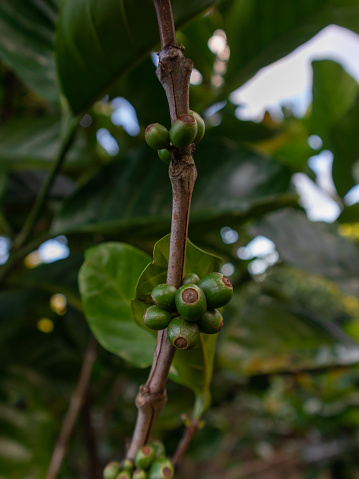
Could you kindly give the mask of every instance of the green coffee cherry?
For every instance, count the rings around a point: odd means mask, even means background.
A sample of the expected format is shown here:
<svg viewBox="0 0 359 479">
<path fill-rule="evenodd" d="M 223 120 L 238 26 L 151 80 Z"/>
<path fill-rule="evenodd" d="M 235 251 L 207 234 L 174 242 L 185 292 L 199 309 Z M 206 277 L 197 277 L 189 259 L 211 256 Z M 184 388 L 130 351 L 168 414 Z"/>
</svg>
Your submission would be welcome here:
<svg viewBox="0 0 359 479">
<path fill-rule="evenodd" d="M 159 284 L 153 289 L 152 294 L 152 298 L 153 300 L 159 308 L 169 311 L 175 309 L 175 297 L 177 290 L 174 286 L 167 284 Z"/>
<path fill-rule="evenodd" d="M 166 452 L 164 444 L 160 441 L 159 440 L 155 440 L 148 444 L 155 450 L 156 459 L 162 458 L 166 456 Z"/>
<path fill-rule="evenodd" d="M 194 142 L 197 143 L 203 138 L 205 131 L 205 124 L 203 119 L 197 112 L 190 110 L 190 114 L 194 117 L 197 123 L 197 133 L 195 139 L 194 137 Z"/>
<path fill-rule="evenodd" d="M 218 310 L 207 310 L 198 322 L 199 330 L 204 333 L 209 334 L 216 334 L 222 329 L 223 325 L 223 318 L 221 314 Z"/>
<path fill-rule="evenodd" d="M 103 474 L 103 479 L 116 479 L 116 478 L 119 473 L 121 469 L 120 463 L 116 462 L 117 461 L 113 461 L 109 463 L 108 463 L 104 469 Z"/>
<path fill-rule="evenodd" d="M 197 285 L 199 283 L 200 279 L 198 275 L 194 273 L 188 273 L 183 279 L 182 284 L 193 284 Z"/>
<path fill-rule="evenodd" d="M 173 124 L 170 130 L 170 138 L 171 142 L 175 147 L 182 148 L 187 146 L 191 144 L 194 140 L 197 134 L 197 123 L 195 119 L 192 115 L 181 115 Z"/>
<path fill-rule="evenodd" d="M 158 155 L 161 160 L 166 164 L 169 165 L 171 160 L 171 156 L 170 152 L 166 149 L 159 149 L 158 151 Z"/>
<path fill-rule="evenodd" d="M 133 461 L 130 460 L 126 458 L 123 462 L 122 465 L 122 469 L 126 470 L 124 471 L 132 472 L 134 465 Z"/>
<path fill-rule="evenodd" d="M 170 144 L 170 140 L 169 133 L 166 127 L 158 123 L 153 123 L 148 125 L 145 131 L 145 138 L 146 142 L 152 149 L 159 150 L 163 149 L 168 148 Z"/>
<path fill-rule="evenodd" d="M 222 274 L 217 272 L 215 272 L 207 275 L 201 279 L 198 285 L 204 292 L 206 296 L 208 309 L 212 310 L 213 309 L 221 307 L 227 304 L 231 299 L 233 295 L 233 287 L 228 278 Z"/>
<path fill-rule="evenodd" d="M 207 303 L 205 294 L 201 288 L 194 284 L 183 284 L 178 290 L 175 298 L 177 310 L 181 317 L 188 321 L 198 321 L 201 317 L 207 310 Z"/>
<path fill-rule="evenodd" d="M 138 470 L 135 470 L 132 476 L 132 479 L 147 479 L 148 477 L 148 476 L 145 470 L 141 469 L 136 469 Z"/>
<path fill-rule="evenodd" d="M 174 474 L 174 468 L 172 462 L 167 458 L 163 458 L 157 460 L 153 463 L 149 472 L 149 479 L 172 479 Z"/>
<path fill-rule="evenodd" d="M 189 322 L 184 319 L 180 317 L 176 317 L 169 324 L 167 330 L 167 335 L 169 340 L 174 347 L 178 349 L 185 350 L 189 350 L 195 347 L 199 343 L 200 337 L 199 329 L 197 323 L 193 322 Z"/>
<path fill-rule="evenodd" d="M 121 471 L 116 477 L 116 479 L 131 479 L 131 473 L 127 471 Z"/>
<path fill-rule="evenodd" d="M 134 462 L 137 469 L 148 469 L 151 465 L 155 459 L 155 452 L 154 450 L 151 446 L 147 445 L 139 449 L 136 454 Z"/>
<path fill-rule="evenodd" d="M 157 306 L 151 306 L 144 312 L 143 318 L 145 325 L 149 328 L 153 330 L 161 330 L 166 328 L 172 319 L 172 314 L 168 311 L 164 310 Z"/>
</svg>

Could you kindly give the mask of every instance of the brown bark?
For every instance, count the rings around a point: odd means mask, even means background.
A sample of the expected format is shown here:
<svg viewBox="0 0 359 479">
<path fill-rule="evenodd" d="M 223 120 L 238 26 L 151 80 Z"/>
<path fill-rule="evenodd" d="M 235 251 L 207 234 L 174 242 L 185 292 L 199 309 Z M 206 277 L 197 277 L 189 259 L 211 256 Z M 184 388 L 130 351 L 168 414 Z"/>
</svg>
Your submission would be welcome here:
<svg viewBox="0 0 359 479">
<path fill-rule="evenodd" d="M 182 283 L 187 237 L 190 206 L 193 189 L 197 174 L 192 154 L 192 146 L 180 149 L 171 148 L 171 161 L 169 172 L 173 196 L 171 234 L 167 282 L 178 288 Z M 154 0 L 160 32 L 162 50 L 159 55 L 159 63 L 156 73 L 166 93 L 172 123 L 180 116 L 189 112 L 189 81 L 193 64 L 191 60 L 185 58 L 182 49 L 177 46 L 173 21 L 171 5 L 169 0 Z M 136 405 L 138 409 L 137 421 L 131 443 L 127 453 L 127 458 L 133 460 L 138 449 L 148 442 L 153 426 L 160 411 L 166 403 L 167 399 L 166 386 L 170 367 L 176 350 L 167 339 L 167 330 L 161 330 L 158 334 L 152 367 L 146 384 L 142 386 L 136 399 Z"/>
</svg>

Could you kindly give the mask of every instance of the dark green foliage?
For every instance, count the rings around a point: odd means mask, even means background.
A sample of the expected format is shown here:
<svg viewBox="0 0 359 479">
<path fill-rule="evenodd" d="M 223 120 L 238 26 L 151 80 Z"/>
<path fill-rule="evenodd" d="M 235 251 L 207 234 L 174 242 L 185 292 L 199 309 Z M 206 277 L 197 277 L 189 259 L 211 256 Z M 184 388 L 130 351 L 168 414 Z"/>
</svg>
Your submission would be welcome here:
<svg viewBox="0 0 359 479">
<path fill-rule="evenodd" d="M 194 284 L 183 284 L 178 290 L 175 298 L 177 310 L 182 317 L 188 321 L 198 321 L 207 309 L 207 303 L 205 294 L 201 288 Z"/>
<path fill-rule="evenodd" d="M 233 287 L 228 278 L 222 274 L 214 272 L 207 275 L 201 279 L 198 285 L 204 292 L 207 300 L 208 309 L 213 309 L 218 308 L 224 306 L 229 303 L 233 295 Z"/>
<path fill-rule="evenodd" d="M 192 349 L 199 344 L 200 335 L 199 334 L 199 329 L 197 323 L 187 321 L 181 317 L 177 317 L 172 320 L 168 325 L 167 332 L 168 338 L 172 345 L 178 349 L 183 350 L 188 350 Z"/>
<path fill-rule="evenodd" d="M 167 284 L 163 283 L 156 286 L 153 290 L 151 295 L 153 300 L 158 307 L 170 311 L 175 309 L 175 298 L 177 290 L 174 286 Z"/>
</svg>

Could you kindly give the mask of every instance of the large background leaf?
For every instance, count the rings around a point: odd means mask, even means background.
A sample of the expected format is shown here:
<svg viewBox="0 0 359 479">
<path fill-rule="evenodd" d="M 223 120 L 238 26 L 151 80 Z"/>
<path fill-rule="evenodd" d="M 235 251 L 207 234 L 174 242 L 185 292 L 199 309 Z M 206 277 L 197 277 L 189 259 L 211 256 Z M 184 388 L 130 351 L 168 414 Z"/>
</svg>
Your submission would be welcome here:
<svg viewBox="0 0 359 479">
<path fill-rule="evenodd" d="M 231 324 L 224 330 L 223 339 L 219 343 L 219 360 L 222 366 L 231 370 L 240 375 L 251 375 L 271 373 L 283 371 L 298 371 L 306 369 L 327 367 L 333 365 L 357 364 L 359 360 L 359 348 L 355 342 L 345 335 L 337 325 L 319 318 L 308 310 L 303 308 L 295 308 L 278 301 L 262 296 L 259 301 L 248 303 L 240 309 L 235 310 L 231 308 Z"/>
<path fill-rule="evenodd" d="M 135 324 L 132 318 L 131 301 L 134 297 L 137 281 L 142 271 L 149 261 L 149 257 L 144 253 L 128 245 L 119 243 L 105 243 L 87 250 L 85 254 L 85 261 L 79 273 L 79 283 L 85 314 L 91 329 L 98 340 L 106 349 L 120 356 L 130 363 L 138 367 L 144 367 L 151 364 L 153 352 L 153 341 L 149 335 Z"/>
<path fill-rule="evenodd" d="M 59 97 L 53 50 L 58 4 L 58 0 L 15 0 L 10 2 L 4 0 L 0 1 L 0 56 L 9 68 L 13 69 L 21 80 L 31 89 L 53 102 L 58 101 Z"/>
<path fill-rule="evenodd" d="M 156 16 L 152 1 L 148 0 L 143 1 L 126 0 L 119 2 L 112 0 L 106 0 L 100 3 L 93 0 L 88 1 L 82 0 L 77 2 L 64 1 L 61 9 L 56 38 L 56 52 L 59 76 L 63 90 L 74 113 L 79 113 L 89 106 L 116 78 L 123 74 L 150 50 L 155 48 L 159 41 L 159 36 Z M 178 26 L 211 5 L 214 0 L 195 0 L 188 4 L 178 1 L 173 1 L 173 11 L 176 25 Z"/>
<path fill-rule="evenodd" d="M 140 225 L 148 225 L 150 229 L 155 228 L 157 224 L 169 231 L 171 204 L 171 191 L 167 169 L 158 159 L 156 153 L 147 148 L 140 151 L 133 151 L 119 161 L 104 167 L 102 172 L 83 186 L 73 195 L 54 221 L 53 232 L 88 231 L 110 231 L 116 228 L 123 228 Z M 209 141 L 199 146 L 196 156 L 198 176 L 194 191 L 191 210 L 191 222 L 208 221 L 225 217 L 225 221 L 237 221 L 240 217 L 248 214 L 249 210 L 277 202 L 281 204 L 290 198 L 290 172 L 287 167 L 271 162 L 268 158 L 236 146 L 216 141 Z M 148 233 L 148 229 L 141 231 Z"/>
<path fill-rule="evenodd" d="M 355 294 L 359 291 L 359 283 L 358 279 L 359 269 L 359 253 L 357 245 L 339 235 L 335 226 L 320 222 L 313 223 L 308 220 L 305 214 L 297 211 L 284 210 L 269 215 L 253 227 L 253 231 L 257 234 L 261 234 L 271 239 L 275 243 L 283 261 L 290 265 L 314 274 L 322 275 L 334 281 L 342 287 Z"/>
</svg>

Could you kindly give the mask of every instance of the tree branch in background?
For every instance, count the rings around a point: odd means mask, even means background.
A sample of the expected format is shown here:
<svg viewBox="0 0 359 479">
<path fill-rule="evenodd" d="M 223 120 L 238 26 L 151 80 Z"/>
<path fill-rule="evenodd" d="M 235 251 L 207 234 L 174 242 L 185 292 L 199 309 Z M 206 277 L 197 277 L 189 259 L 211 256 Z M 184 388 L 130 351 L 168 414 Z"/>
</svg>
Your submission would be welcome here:
<svg viewBox="0 0 359 479">
<path fill-rule="evenodd" d="M 46 200 L 50 190 L 53 184 L 65 158 L 72 144 L 78 123 L 78 119 L 73 119 L 72 123 L 70 124 L 62 141 L 60 149 L 57 157 L 52 164 L 47 178 L 41 189 L 39 194 L 38 194 L 26 220 L 23 227 L 17 236 L 14 241 L 14 248 L 17 249 L 21 247 L 28 239 L 32 231 L 36 221 Z"/>
<path fill-rule="evenodd" d="M 185 431 L 172 459 L 172 461 L 175 467 L 180 463 L 192 439 L 195 434 L 199 429 L 199 425 L 198 420 L 193 419 L 190 424 L 190 425 L 186 427 Z"/>
<path fill-rule="evenodd" d="M 173 200 L 172 209 L 171 237 L 167 278 L 167 283 L 178 288 L 182 282 L 187 239 L 189 215 L 192 194 L 197 172 L 192 153 L 192 146 L 179 149 L 173 148 L 171 152 L 171 163 L 169 169 Z M 193 64 L 191 60 L 185 58 L 182 49 L 177 46 L 171 5 L 169 0 L 154 0 L 155 7 L 159 26 L 162 50 L 159 54 L 159 63 L 156 73 L 166 93 L 172 123 L 180 116 L 189 113 L 189 82 Z M 133 460 L 138 449 L 148 442 L 153 426 L 160 411 L 166 403 L 167 399 L 166 386 L 170 367 L 175 353 L 175 348 L 168 342 L 166 329 L 158 332 L 157 340 L 152 367 L 146 384 L 142 386 L 136 399 L 136 405 L 138 409 L 137 421 L 131 443 L 127 453 L 127 458 Z"/>
<path fill-rule="evenodd" d="M 70 400 L 70 404 L 54 449 L 50 464 L 46 475 L 46 479 L 56 479 L 58 475 L 66 450 L 67 444 L 80 411 L 84 401 L 87 391 L 93 367 L 94 362 L 96 358 L 96 348 L 97 344 L 95 339 L 91 337 L 86 351 L 84 356 L 81 370 L 77 386 L 72 395 Z"/>
</svg>

